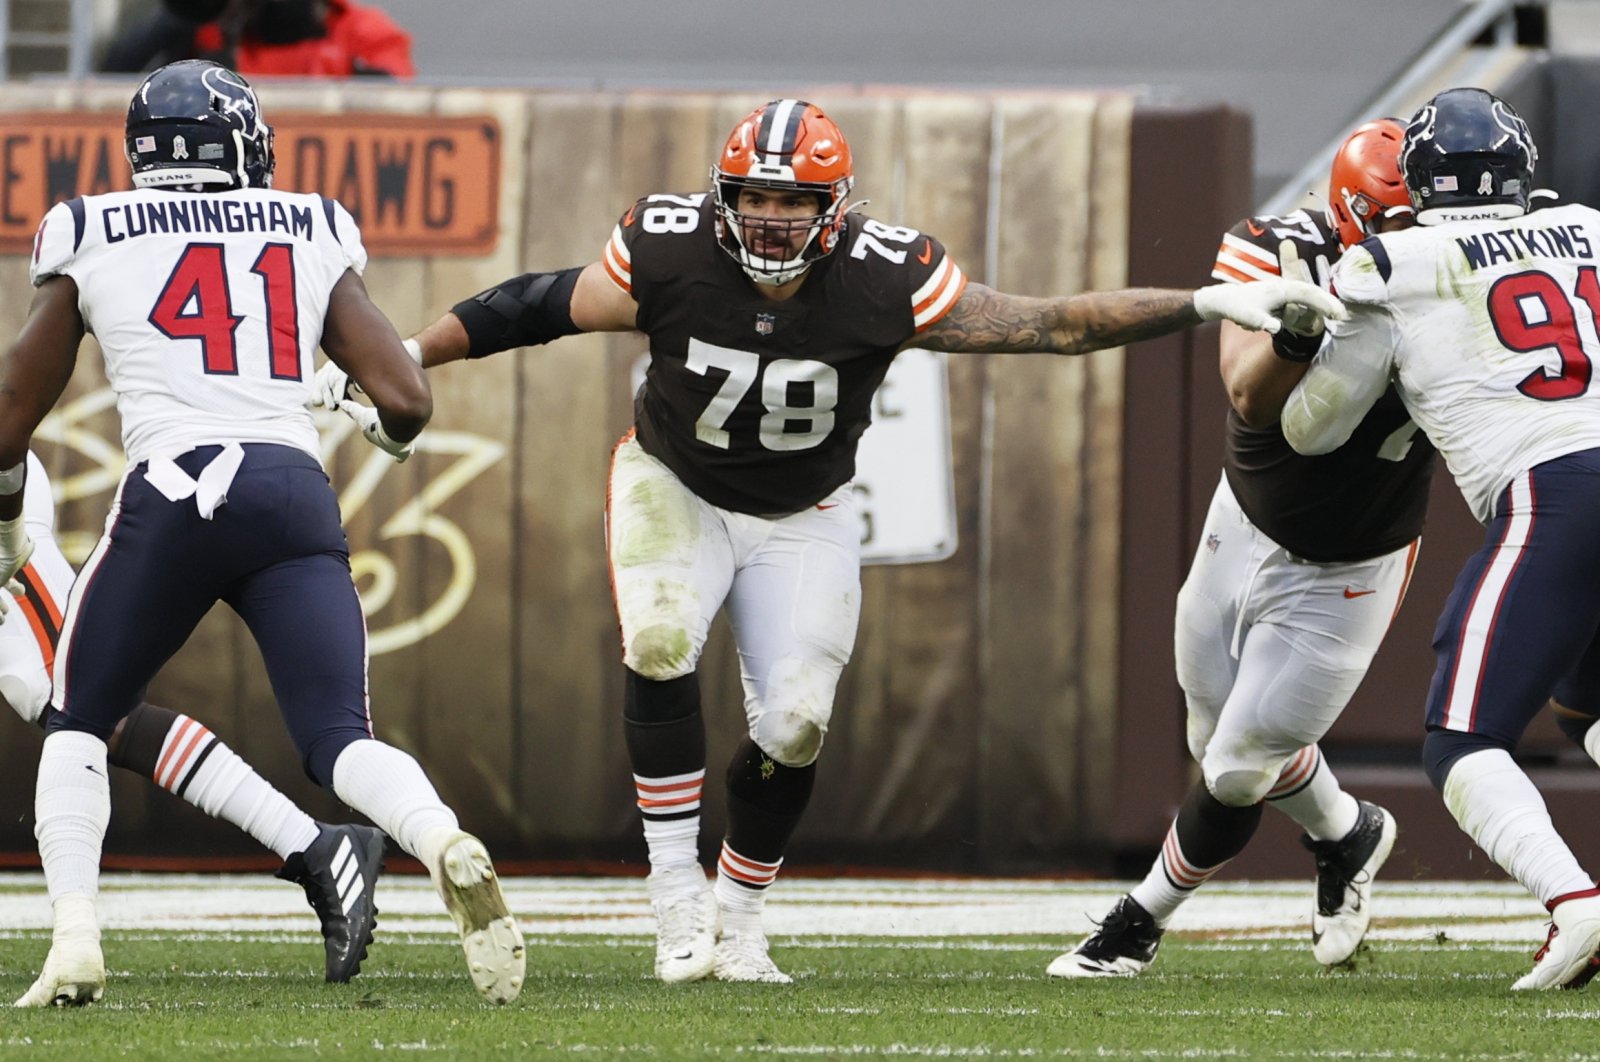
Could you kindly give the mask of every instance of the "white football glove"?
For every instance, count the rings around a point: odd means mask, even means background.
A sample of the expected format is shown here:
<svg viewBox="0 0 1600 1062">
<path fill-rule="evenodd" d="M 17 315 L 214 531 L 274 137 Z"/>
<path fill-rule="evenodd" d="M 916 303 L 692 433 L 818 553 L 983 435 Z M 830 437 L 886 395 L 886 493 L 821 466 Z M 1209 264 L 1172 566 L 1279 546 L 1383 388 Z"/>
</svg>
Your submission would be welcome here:
<svg viewBox="0 0 1600 1062">
<path fill-rule="evenodd" d="M 1277 333 L 1284 324 L 1279 316 L 1290 303 L 1321 320 L 1344 320 L 1349 315 L 1338 299 L 1314 285 L 1301 281 L 1285 279 L 1266 279 L 1247 283 L 1221 283 L 1197 289 L 1193 295 L 1193 306 L 1203 320 L 1229 319 L 1247 330 Z"/>
<path fill-rule="evenodd" d="M 414 453 L 415 440 L 401 443 L 388 436 L 382 425 L 377 410 L 350 398 L 345 398 L 337 403 L 336 408 L 350 417 L 357 424 L 365 438 L 374 445 L 388 453 L 398 462 L 403 462 Z"/>
<path fill-rule="evenodd" d="M 352 381 L 347 372 L 329 360 L 314 376 L 312 406 L 333 410 L 338 409 L 341 403 L 353 395 L 362 394 L 360 386 Z M 422 364 L 422 351 L 416 338 L 403 341 L 403 347 L 417 364 Z"/>
<path fill-rule="evenodd" d="M 330 360 L 314 375 L 311 405 L 332 411 L 339 408 L 340 404 L 349 397 L 352 385 L 349 375 L 335 363 Z"/>
<path fill-rule="evenodd" d="M 16 577 L 31 558 L 36 546 L 26 530 L 24 518 L 20 515 L 14 519 L 0 522 L 0 581 L 4 586 L 4 592 L 0 594 L 0 618 L 8 613 L 12 604 L 12 598 L 24 596 L 25 590 Z"/>
<path fill-rule="evenodd" d="M 1287 303 L 1280 314 L 1284 330 L 1306 337 L 1318 337 L 1325 331 L 1324 318 L 1312 308 L 1298 303 Z M 1291 240 L 1285 239 L 1280 243 L 1279 256 L 1282 278 L 1314 285 L 1310 268 L 1299 256 L 1297 245 Z"/>
</svg>

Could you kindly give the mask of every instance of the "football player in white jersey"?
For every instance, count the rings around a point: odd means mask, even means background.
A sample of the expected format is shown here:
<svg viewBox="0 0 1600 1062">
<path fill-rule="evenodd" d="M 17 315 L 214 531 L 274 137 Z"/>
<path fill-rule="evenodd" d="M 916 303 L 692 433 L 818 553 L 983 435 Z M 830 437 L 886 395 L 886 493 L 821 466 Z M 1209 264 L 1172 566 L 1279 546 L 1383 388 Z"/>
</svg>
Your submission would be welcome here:
<svg viewBox="0 0 1600 1062">
<path fill-rule="evenodd" d="M 1527 126 L 1508 104 L 1480 88 L 1458 88 L 1441 93 L 1419 111 L 1407 128 L 1400 161 L 1419 225 L 1370 239 L 1346 255 L 1333 272 L 1335 289 L 1352 311 L 1347 323 L 1333 325 L 1310 370 L 1289 397 L 1282 420 L 1286 439 L 1302 453 L 1325 453 L 1339 446 L 1392 381 L 1414 420 L 1438 448 L 1474 514 L 1488 526 L 1485 544 L 1463 566 L 1435 631 L 1436 668 L 1427 702 L 1423 764 L 1464 832 L 1551 910 L 1551 933 L 1515 989 L 1580 987 L 1600 969 L 1600 891 L 1553 826 L 1541 796 L 1511 756 L 1526 726 L 1549 698 L 1590 713 L 1600 704 L 1600 549 L 1600 391 L 1593 386 L 1594 360 L 1600 352 L 1600 213 L 1579 204 L 1528 211 L 1536 150 Z"/>
<path fill-rule="evenodd" d="M 149 779 L 208 814 L 237 826 L 285 859 L 277 876 L 301 885 L 321 921 L 325 948 L 325 978 L 331 982 L 346 982 L 358 972 L 371 940 L 377 913 L 371 887 L 381 869 L 385 839 L 381 831 L 368 826 L 319 824 L 270 784 L 197 719 L 142 701 L 118 726 L 108 741 L 108 762 Z M 76 574 L 56 543 L 51 483 L 41 463 L 29 453 L 24 501 L 25 528 L 36 548 L 16 577 L 18 596 L 0 594 L 0 697 L 25 721 L 46 729 L 55 710 L 50 707 L 51 674 L 63 623 L 62 611 Z M 345 903 L 352 865 L 366 886 Z"/>
<path fill-rule="evenodd" d="M 523 944 L 482 843 L 463 831 L 412 757 L 373 738 L 366 688 L 366 633 L 335 497 L 322 467 L 309 405 L 315 347 L 346 367 L 375 404 L 353 412 L 370 441 L 401 458 L 432 413 L 428 383 L 360 282 L 366 256 L 354 220 L 334 200 L 271 190 L 272 138 L 250 85 L 223 66 L 191 59 L 164 67 L 146 78 L 129 105 L 125 144 L 136 188 L 59 204 L 41 222 L 32 268 L 36 297 L 0 375 L 0 582 L 13 579 L 35 550 L 22 515 L 29 442 L 70 378 L 82 334 L 95 333 L 117 401 L 128 462 L 100 540 L 70 591 L 54 666 L 51 718 L 38 769 L 35 828 L 54 913 L 54 939 L 41 976 L 16 1005 L 85 1004 L 102 996 L 105 972 L 95 905 L 101 848 L 109 816 L 106 739 L 213 604 L 224 600 L 242 617 L 260 648 L 282 715 L 309 775 L 377 824 L 428 868 L 460 931 L 472 979 L 483 997 L 505 1003 L 521 990 Z"/>
<path fill-rule="evenodd" d="M 1397 827 L 1390 813 L 1343 790 L 1317 744 L 1337 720 L 1365 674 L 1405 593 L 1420 540 L 1435 455 L 1392 392 L 1375 405 L 1352 440 L 1333 454 L 1307 458 L 1293 452 L 1279 430 L 1278 413 L 1317 345 L 1296 353 L 1288 336 L 1253 332 L 1224 321 L 1220 339 L 1220 369 L 1233 406 L 1227 419 L 1224 467 L 1175 615 L 1175 659 L 1188 710 L 1187 743 L 1203 774 L 1191 787 L 1147 876 L 1108 911 L 1097 930 L 1046 968 L 1052 976 L 1077 978 L 1137 975 L 1154 960 L 1162 934 L 1183 903 L 1249 844 L 1269 803 L 1301 825 L 1319 878 L 1312 916 L 1312 954 L 1322 965 L 1341 965 L 1356 952 L 1369 926 L 1371 881 L 1393 847 Z M 1218 280 L 1248 284 L 1315 269 L 1326 283 L 1329 263 L 1383 226 L 1409 224 L 1410 206 L 1398 163 L 1404 123 L 1387 119 L 1362 124 L 1341 146 L 1330 168 L 1328 210 L 1244 218 L 1224 235 L 1212 274 Z"/>
</svg>

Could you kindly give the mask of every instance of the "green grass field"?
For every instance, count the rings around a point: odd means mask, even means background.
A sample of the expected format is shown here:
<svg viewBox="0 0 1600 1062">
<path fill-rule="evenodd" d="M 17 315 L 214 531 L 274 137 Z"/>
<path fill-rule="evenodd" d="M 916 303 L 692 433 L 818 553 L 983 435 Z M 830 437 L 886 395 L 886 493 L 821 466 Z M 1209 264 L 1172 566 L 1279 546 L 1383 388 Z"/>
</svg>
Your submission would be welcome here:
<svg viewBox="0 0 1600 1062">
<path fill-rule="evenodd" d="M 1080 922 L 1116 893 L 1115 884 L 796 881 L 769 904 L 775 925 L 810 919 L 815 931 L 774 933 L 774 955 L 796 979 L 794 986 L 660 985 L 652 979 L 642 882 L 549 880 L 510 889 L 529 931 L 529 977 L 520 1001 L 499 1010 L 478 1003 L 421 881 L 389 878 L 379 900 L 391 911 L 363 974 L 349 986 L 321 984 L 319 943 L 290 890 L 239 879 L 112 879 L 102 900 L 112 972 L 103 1003 L 83 1011 L 7 1011 L 0 1021 L 0 1048 L 6 1058 L 197 1057 L 330 1057 L 398 1051 L 458 1056 L 701 1058 L 747 1056 L 839 1058 L 878 1054 L 942 1058 L 1600 1058 L 1600 999 L 1589 993 L 1510 993 L 1542 934 L 1538 907 L 1511 888 L 1398 886 L 1380 900 L 1373 938 L 1350 970 L 1323 972 L 1293 922 L 1309 904 L 1309 884 L 1225 885 L 1191 903 L 1150 971 L 1136 979 L 1068 983 L 1043 976 L 1043 967 L 1079 930 L 1040 934 L 1044 919 Z M 48 915 L 36 881 L 17 874 L 0 882 L 0 993 L 10 1000 L 26 989 L 47 946 L 47 933 L 29 925 Z"/>
</svg>

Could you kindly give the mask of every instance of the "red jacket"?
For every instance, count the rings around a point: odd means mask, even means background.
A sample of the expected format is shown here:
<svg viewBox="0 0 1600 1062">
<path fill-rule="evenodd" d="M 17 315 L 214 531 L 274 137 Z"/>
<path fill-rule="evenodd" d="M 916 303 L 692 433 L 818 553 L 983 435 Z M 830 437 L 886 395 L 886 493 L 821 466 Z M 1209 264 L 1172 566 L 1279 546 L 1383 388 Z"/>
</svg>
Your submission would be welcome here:
<svg viewBox="0 0 1600 1062">
<path fill-rule="evenodd" d="M 247 77 L 262 75 L 317 77 L 346 77 L 361 73 L 382 73 L 401 78 L 411 78 L 415 73 L 411 57 L 411 36 L 380 9 L 357 5 L 349 0 L 329 0 L 325 37 L 286 44 L 268 44 L 245 37 L 238 42 L 232 65 Z M 201 54 L 223 51 L 225 41 L 218 23 L 209 23 L 196 30 L 195 43 Z"/>
</svg>

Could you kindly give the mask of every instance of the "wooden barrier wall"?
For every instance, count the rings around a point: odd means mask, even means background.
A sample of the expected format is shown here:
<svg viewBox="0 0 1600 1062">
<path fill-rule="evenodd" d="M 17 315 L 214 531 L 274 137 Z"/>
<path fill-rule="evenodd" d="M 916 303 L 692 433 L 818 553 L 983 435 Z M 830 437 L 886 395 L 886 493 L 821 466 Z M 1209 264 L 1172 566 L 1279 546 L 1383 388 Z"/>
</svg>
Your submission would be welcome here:
<svg viewBox="0 0 1600 1062">
<path fill-rule="evenodd" d="M 842 862 L 981 870 L 1096 865 L 1110 845 L 1160 841 L 1158 821 L 1184 780 L 1175 764 L 1131 838 L 1119 835 L 1119 686 L 1150 673 L 1164 745 L 1173 742 L 1171 668 L 1124 659 L 1123 584 L 1146 563 L 1123 557 L 1124 430 L 1124 358 L 1114 350 L 1086 358 L 952 356 L 948 368 L 960 547 L 946 562 L 867 569 L 859 643 L 841 688 L 812 809 L 794 844 L 794 864 Z M 379 734 L 417 753 L 466 824 L 511 858 L 643 861 L 620 725 L 621 669 L 602 544 L 602 504 L 610 446 L 631 422 L 630 366 L 643 350 L 641 338 L 587 336 L 433 373 L 437 415 L 417 458 L 397 467 L 330 418 L 325 441 L 373 631 L 372 702 Z M 1127 283 L 1135 105 L 1124 93 L 1008 96 L 857 94 L 840 90 L 814 96 L 849 134 L 870 215 L 935 233 L 974 280 L 1025 294 L 1066 293 Z M 524 269 L 568 267 L 595 259 L 617 217 L 642 193 L 702 191 L 722 136 L 759 98 L 685 94 L 579 95 L 385 86 L 264 86 L 266 112 L 492 116 L 500 135 L 499 239 L 489 255 L 374 258 L 366 283 L 404 335 L 487 284 Z M 196 715 L 320 818 L 345 814 L 305 779 L 283 734 L 254 648 L 232 613 L 219 608 L 152 687 L 150 699 Z M 98 532 L 121 461 L 91 341 L 43 453 L 58 485 L 62 536 L 79 556 Z M 1234 113 L 1165 111 L 1159 126 L 1176 148 L 1152 165 L 1182 172 L 1181 193 L 1223 222 L 1184 245 L 1186 284 L 1203 282 L 1215 236 L 1236 213 L 1249 170 L 1247 119 Z M 118 780 L 110 850 L 125 857 L 256 854 L 250 842 L 139 781 Z M 701 666 L 714 780 L 743 729 L 735 654 L 721 624 Z M 0 757 L 0 850 L 29 850 L 36 733 L 12 723 Z M 122 110 L 130 86 L 4 87 L 0 111 Z M 15 330 L 29 299 L 24 259 L 0 259 L 0 333 Z M 1159 393 L 1190 370 L 1189 339 L 1173 373 L 1142 378 Z M 704 838 L 721 836 L 721 786 L 711 786 Z M 1205 164 L 1184 153 L 1185 137 L 1204 142 Z"/>
</svg>

